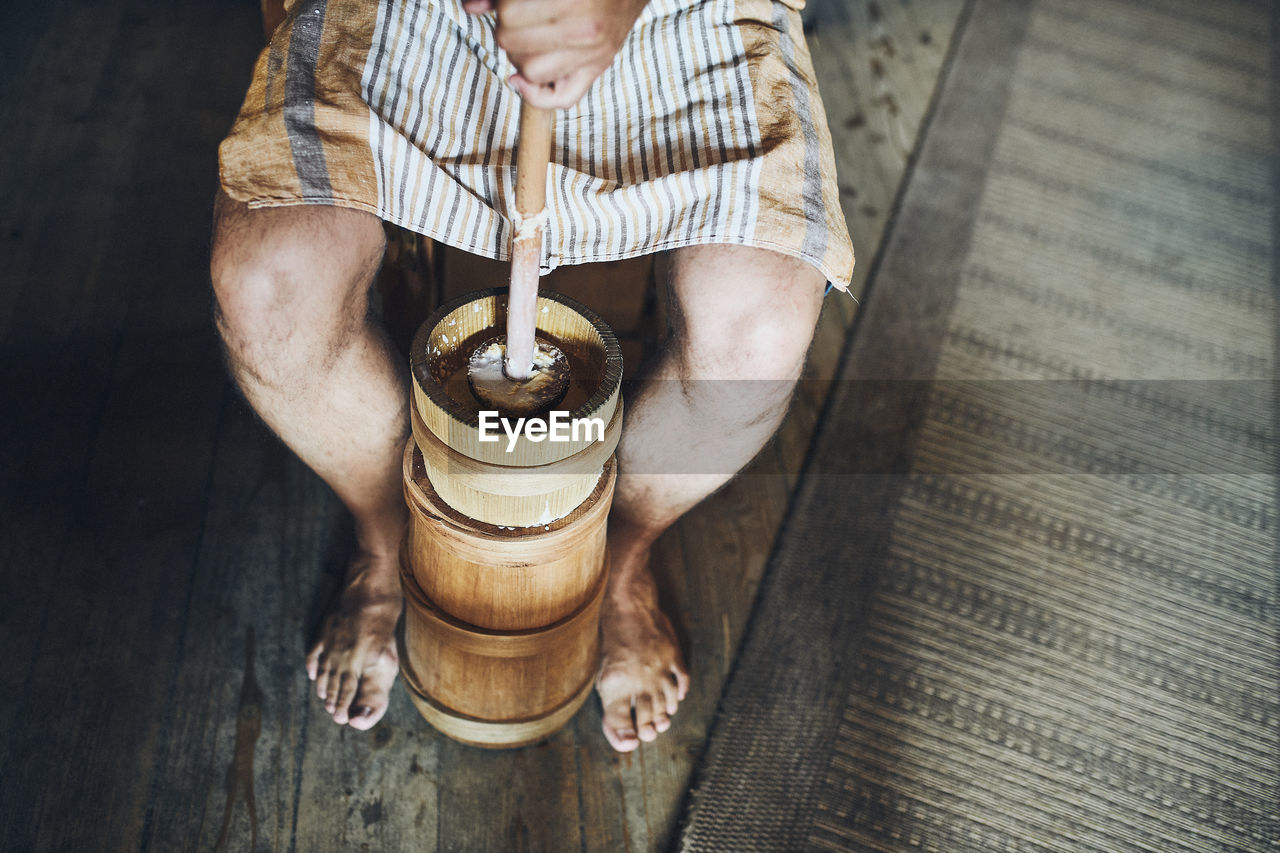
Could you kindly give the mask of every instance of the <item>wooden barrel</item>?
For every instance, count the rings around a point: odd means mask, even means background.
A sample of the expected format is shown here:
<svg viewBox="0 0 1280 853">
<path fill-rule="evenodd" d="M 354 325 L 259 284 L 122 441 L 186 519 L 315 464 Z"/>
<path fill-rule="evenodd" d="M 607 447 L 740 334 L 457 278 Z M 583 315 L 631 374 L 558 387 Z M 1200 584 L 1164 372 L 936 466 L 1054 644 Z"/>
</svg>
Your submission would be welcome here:
<svg viewBox="0 0 1280 853">
<path fill-rule="evenodd" d="M 593 593 L 603 572 L 607 518 L 616 478 L 616 463 L 608 458 L 590 494 L 574 511 L 550 524 L 531 528 L 505 528 L 468 518 L 444 503 L 425 474 L 422 455 L 413 442 L 407 443 L 403 465 L 405 495 L 411 511 L 403 562 L 418 589 L 439 609 L 458 620 L 487 630 L 527 630 L 549 625 L 582 608 Z"/>
<path fill-rule="evenodd" d="M 412 520 L 402 550 L 401 578 L 406 600 L 402 671 L 412 699 L 425 718 L 440 731 L 463 742 L 493 748 L 517 746 L 543 738 L 565 723 L 590 693 L 599 657 L 598 617 L 606 580 L 605 532 L 617 472 L 613 454 L 622 426 L 620 349 L 611 331 L 589 310 L 556 293 L 538 299 L 538 336 L 559 348 L 570 362 L 570 388 L 559 407 L 575 419 L 598 418 L 600 431 L 557 443 L 525 434 L 491 443 L 481 441 L 479 405 L 468 388 L 466 370 L 471 353 L 505 325 L 505 293 L 490 289 L 446 303 L 420 329 L 411 349 L 414 437 L 405 449 L 403 479 Z"/>
<path fill-rule="evenodd" d="M 553 441 L 521 433 L 512 445 L 504 437 L 497 442 L 481 441 L 479 406 L 465 381 L 470 353 L 505 327 L 506 293 L 495 289 L 469 294 L 442 305 L 419 329 L 410 351 L 414 404 L 421 426 L 450 449 L 471 460 L 507 468 L 545 466 L 585 452 L 601 466 L 612 450 L 602 454 L 597 435 L 585 429 L 569 441 Z M 568 392 L 557 408 L 566 411 L 570 420 L 598 419 L 607 434 L 619 406 L 622 360 L 617 338 L 596 314 L 567 297 L 551 292 L 538 296 L 538 337 L 558 347 L 569 361 L 571 379 Z M 540 513 L 544 506 L 536 496 L 528 499 Z M 463 509 L 473 517 L 490 520 Z M 622 426 L 619 419 L 614 433 Z"/>
<path fill-rule="evenodd" d="M 616 461 L 608 458 L 589 497 L 569 515 L 540 528 L 505 528 L 468 518 L 442 502 L 425 473 L 422 456 L 413 440 L 406 444 L 403 473 L 405 493 L 410 509 L 410 524 L 401 552 L 401 579 L 406 601 L 402 674 L 416 707 L 435 728 L 459 741 L 490 748 L 507 748 L 533 742 L 555 731 L 571 717 L 590 693 L 599 657 L 598 619 L 606 578 L 605 526 L 616 479 Z"/>
<path fill-rule="evenodd" d="M 425 719 L 439 731 L 459 741 L 484 748 L 509 748 L 530 744 L 556 731 L 571 718 L 591 692 L 599 654 L 598 617 L 605 584 L 604 572 L 588 600 L 581 608 L 552 625 L 528 631 L 490 631 L 455 620 L 426 598 L 409 572 L 401 571 L 406 600 L 402 674 L 412 700 Z"/>
</svg>

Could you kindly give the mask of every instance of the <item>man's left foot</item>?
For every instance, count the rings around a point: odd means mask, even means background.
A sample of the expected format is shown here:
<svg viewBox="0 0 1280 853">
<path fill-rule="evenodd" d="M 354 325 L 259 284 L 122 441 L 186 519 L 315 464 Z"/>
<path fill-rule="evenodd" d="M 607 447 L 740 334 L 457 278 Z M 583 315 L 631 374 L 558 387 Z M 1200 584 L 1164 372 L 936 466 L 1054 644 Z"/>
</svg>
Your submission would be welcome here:
<svg viewBox="0 0 1280 853">
<path fill-rule="evenodd" d="M 363 731 L 373 727 L 384 715 L 389 704 L 389 692 L 398 672 L 395 630 L 402 609 L 398 557 L 394 552 L 389 558 L 361 552 L 355 555 L 348 569 L 345 585 L 334 607 L 325 618 L 318 640 L 307 656 L 306 665 L 309 678 L 316 683 L 316 692 L 335 721 Z"/>
<path fill-rule="evenodd" d="M 602 663 L 595 683 L 604 711 L 603 728 L 606 738 L 617 751 L 626 752 L 636 749 L 642 741 L 649 742 L 671 727 L 670 718 L 687 694 L 689 679 L 671 623 L 658 606 L 657 589 L 648 565 L 649 549 L 617 547 L 610 543 L 612 566 L 601 614 Z"/>
</svg>

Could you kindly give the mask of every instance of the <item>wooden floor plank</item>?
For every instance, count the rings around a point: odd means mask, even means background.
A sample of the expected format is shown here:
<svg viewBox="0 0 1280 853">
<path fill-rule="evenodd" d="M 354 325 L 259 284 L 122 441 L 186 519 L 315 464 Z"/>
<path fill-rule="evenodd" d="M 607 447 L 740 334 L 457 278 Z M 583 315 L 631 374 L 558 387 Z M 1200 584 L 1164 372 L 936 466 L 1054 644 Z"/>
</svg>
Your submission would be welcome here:
<svg viewBox="0 0 1280 853">
<path fill-rule="evenodd" d="M 91 454 L 64 509 L 84 531 L 84 543 L 68 550 L 57 570 L 63 581 L 23 696 L 29 707 L 58 715 L 58 726 L 49 726 L 40 750 L 27 751 L 11 765 L 20 780 L 22 768 L 45 763 L 44 751 L 75 757 L 74 769 L 43 790 L 37 807 L 27 811 L 26 830 L 39 846 L 53 849 L 104 848 L 138 837 L 150 791 L 150 773 L 164 730 L 155 724 L 168 712 L 168 684 L 180 664 L 176 651 L 189 597 L 189 573 L 201 532 L 201 520 L 223 380 L 206 308 L 171 283 L 188 282 L 201 290 L 206 273 L 201 259 L 210 183 L 175 188 L 149 171 L 157 161 L 182 169 L 209 156 L 179 128 L 166 133 L 143 132 L 149 105 L 157 116 L 177 114 L 203 58 L 196 52 L 182 69 L 169 68 L 171 57 L 145 34 L 134 29 L 115 43 L 110 64 L 135 68 L 98 89 L 105 111 L 117 104 L 123 121 L 115 132 L 97 136 L 90 159 L 106 183 L 131 187 L 98 209 L 105 220 L 103 243 L 89 242 L 92 251 L 106 247 L 91 290 L 74 280 L 69 290 L 77 296 L 100 290 L 112 310 L 79 321 L 72 336 L 107 344 L 80 355 L 110 366 L 100 422 L 85 439 Z M 170 86 L 150 102 L 140 82 L 168 75 Z M 149 292 L 130 286 L 141 273 L 162 285 Z M 81 652 L 68 661 L 65 642 L 78 646 Z M 70 396 L 79 391 L 74 380 L 61 389 Z M 178 235 L 160 239 L 172 227 Z"/>
<path fill-rule="evenodd" d="M 467 851 L 500 850 L 520 851 L 573 850 L 580 848 L 579 798 L 573 728 L 565 728 L 538 744 L 518 750 L 483 750 L 447 741 L 440 743 L 440 763 L 443 774 L 439 789 L 438 810 L 440 821 L 439 849 Z"/>
<path fill-rule="evenodd" d="M 4 711 L 18 729 L 5 743 L 2 805 L 5 849 L 110 849 L 134 845 L 144 813 L 169 677 L 177 663 L 172 644 L 188 598 L 185 571 L 198 541 L 213 433 L 223 380 L 204 301 L 186 295 L 205 291 L 203 253 L 212 180 L 177 185 L 149 171 L 159 163 L 179 171 L 208 160 L 214 139 L 199 147 L 173 119 L 208 54 L 190 51 L 187 64 L 176 67 L 143 26 L 119 32 L 89 11 L 83 45 L 65 46 L 102 60 L 102 74 L 45 73 L 45 88 L 33 90 L 61 108 L 91 94 L 93 114 L 35 111 L 35 131 L 16 142 L 48 141 L 55 154 L 39 146 L 30 156 L 66 158 L 42 173 L 38 206 L 19 175 L 10 183 L 22 222 L 8 233 L 6 268 L 26 271 L 17 299 L 5 306 L 5 398 L 23 404 L 5 421 L 25 455 L 3 481 L 4 503 L 28 506 L 33 524 L 13 528 L 25 543 L 4 567 L 5 582 L 25 591 L 6 599 L 5 648 L 30 664 Z M 193 28 L 209 31 L 214 17 L 183 13 Z M 52 39 L 30 34 L 38 47 L 66 35 L 55 15 Z M 84 132 L 62 133 L 57 124 L 85 124 Z M 149 91 L 143 82 L 164 79 L 167 86 Z M 36 51 L 31 61 L 38 66 L 49 54 Z"/>
<path fill-rule="evenodd" d="M 305 747 L 309 717 L 313 710 L 298 663 L 313 616 L 306 605 L 318 585 L 324 586 L 325 551 L 338 515 L 335 501 L 247 411 L 242 401 L 228 401 L 216 456 L 202 543 L 193 580 L 192 605 L 183 643 L 183 666 L 175 676 L 168 748 L 157 763 L 155 792 L 143 846 L 153 849 L 213 849 L 220 837 L 226 849 L 246 849 L 252 833 L 275 849 L 288 849 L 294 821 L 298 764 L 294 746 Z M 179 802 L 165 793 L 185 787 L 188 795 Z"/>
<path fill-rule="evenodd" d="M 304 697 L 310 708 L 308 736 L 300 771 L 302 777 L 296 807 L 296 850 L 386 850 L 433 849 L 440 830 L 442 812 L 438 805 L 442 786 L 451 782 L 459 768 L 449 767 L 444 773 L 438 756 L 444 745 L 443 739 L 420 722 L 402 690 L 398 692 L 385 720 L 370 732 L 359 732 L 334 725 L 313 695 Z"/>
<path fill-rule="evenodd" d="M 27 251 L 23 241 L 35 238 L 39 221 L 32 211 L 72 207 L 63 196 L 48 192 L 50 175 L 78 168 L 86 155 L 86 140 L 97 128 L 90 120 L 96 92 L 103 80 L 124 10 L 114 3 L 83 9 L 77 0 L 55 0 L 18 12 L 18 6 L 6 5 L 7 16 L 0 23 L 11 47 L 0 54 L 0 120 L 6 130 L 4 146 L 21 155 L 0 159 L 0 221 L 6 226 L 0 252 L 23 256 Z M 26 281 L 16 268 L 5 266 L 6 276 L 12 275 L 15 284 Z"/>
</svg>

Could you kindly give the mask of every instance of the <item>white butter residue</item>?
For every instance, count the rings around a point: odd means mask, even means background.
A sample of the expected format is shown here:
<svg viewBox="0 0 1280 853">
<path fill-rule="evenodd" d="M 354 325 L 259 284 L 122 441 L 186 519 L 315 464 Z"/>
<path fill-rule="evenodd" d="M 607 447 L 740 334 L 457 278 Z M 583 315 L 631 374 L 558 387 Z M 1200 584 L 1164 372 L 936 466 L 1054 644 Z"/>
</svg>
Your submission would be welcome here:
<svg viewBox="0 0 1280 853">
<path fill-rule="evenodd" d="M 472 392 L 480 402 L 509 413 L 526 414 L 549 407 L 562 397 L 568 384 L 568 364 L 559 350 L 543 341 L 537 341 L 529 378 L 517 381 L 508 378 L 504 365 L 506 353 L 505 343 L 495 340 L 477 349 L 471 356 L 468 368 L 468 379 Z"/>
<path fill-rule="evenodd" d="M 531 396 L 526 400 L 526 395 L 535 395 L 555 379 L 551 369 L 556 362 L 555 355 L 544 343 L 535 348 L 530 378 L 521 382 L 516 382 L 506 377 L 504 370 L 506 347 L 501 343 L 492 343 L 473 355 L 469 365 L 470 379 L 476 387 L 483 390 L 487 399 L 502 399 L 503 394 L 519 404 L 527 404 L 537 402 Z"/>
<path fill-rule="evenodd" d="M 549 210 L 545 207 L 534 215 L 524 216 L 518 212 L 514 212 L 511 218 L 512 223 L 515 227 L 514 240 L 518 241 L 535 238 L 549 221 Z"/>
</svg>

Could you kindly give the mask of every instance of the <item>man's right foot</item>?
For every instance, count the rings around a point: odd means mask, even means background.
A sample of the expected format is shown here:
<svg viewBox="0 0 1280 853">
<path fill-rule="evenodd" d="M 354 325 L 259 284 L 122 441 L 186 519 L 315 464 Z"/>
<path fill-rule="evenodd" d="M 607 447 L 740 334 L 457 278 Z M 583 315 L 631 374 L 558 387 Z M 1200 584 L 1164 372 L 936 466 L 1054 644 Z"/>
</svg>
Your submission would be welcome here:
<svg viewBox="0 0 1280 853">
<path fill-rule="evenodd" d="M 395 630 L 402 608 L 398 555 L 380 557 L 361 552 L 354 557 L 348 569 L 344 586 L 332 610 L 326 615 L 318 640 L 307 656 L 306 665 L 309 678 L 316 683 L 316 691 L 336 723 L 349 725 L 355 729 L 366 730 L 375 725 L 385 713 L 389 704 L 389 692 L 399 670 Z"/>
</svg>

